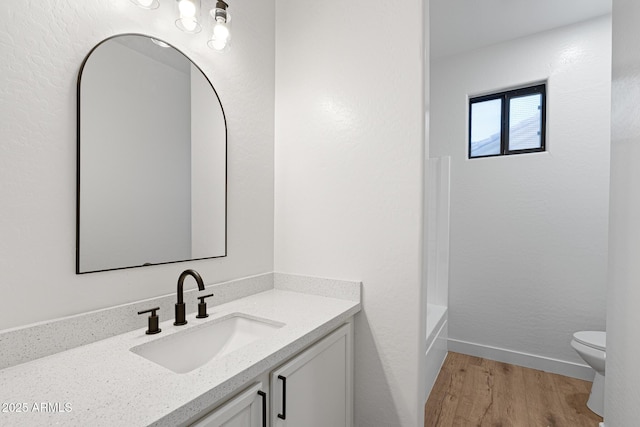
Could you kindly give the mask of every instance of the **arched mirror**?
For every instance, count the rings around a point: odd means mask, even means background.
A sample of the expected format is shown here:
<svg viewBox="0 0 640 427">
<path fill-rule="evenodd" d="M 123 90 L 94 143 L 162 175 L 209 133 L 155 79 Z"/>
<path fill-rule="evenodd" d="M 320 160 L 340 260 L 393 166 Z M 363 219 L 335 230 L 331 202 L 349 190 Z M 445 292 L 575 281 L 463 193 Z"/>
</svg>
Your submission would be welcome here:
<svg viewBox="0 0 640 427">
<path fill-rule="evenodd" d="M 126 34 L 109 38 L 100 43 L 89 53 L 81 67 L 78 80 L 78 161 L 76 274 L 199 259 L 226 256 L 226 122 L 221 103 L 211 83 L 196 64 L 179 51 L 163 41 L 142 35 Z"/>
</svg>

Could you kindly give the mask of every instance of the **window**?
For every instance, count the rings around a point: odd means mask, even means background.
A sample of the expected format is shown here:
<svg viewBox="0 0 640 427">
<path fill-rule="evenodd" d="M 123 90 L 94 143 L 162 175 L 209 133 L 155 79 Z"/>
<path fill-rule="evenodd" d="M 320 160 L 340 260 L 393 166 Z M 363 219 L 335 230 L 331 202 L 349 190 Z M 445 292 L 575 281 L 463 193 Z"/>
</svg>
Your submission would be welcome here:
<svg viewBox="0 0 640 427">
<path fill-rule="evenodd" d="M 469 158 L 474 158 L 525 153 L 545 151 L 545 92 L 545 84 L 534 86 L 482 96 L 470 98 L 469 111 Z"/>
</svg>

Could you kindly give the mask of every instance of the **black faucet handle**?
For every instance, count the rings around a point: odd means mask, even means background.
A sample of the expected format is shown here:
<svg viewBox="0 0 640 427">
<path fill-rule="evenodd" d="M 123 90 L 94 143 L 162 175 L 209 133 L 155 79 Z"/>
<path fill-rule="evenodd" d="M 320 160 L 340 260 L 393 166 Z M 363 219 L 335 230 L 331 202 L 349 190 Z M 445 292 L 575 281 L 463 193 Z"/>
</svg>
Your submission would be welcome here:
<svg viewBox="0 0 640 427">
<path fill-rule="evenodd" d="M 205 300 L 207 298 L 212 297 L 215 295 L 213 294 L 208 294 L 210 295 L 200 296 L 198 298 L 200 301 L 198 305 L 198 314 L 195 318 L 205 318 L 209 316 L 207 313 L 207 306 Z"/>
<path fill-rule="evenodd" d="M 205 303 L 205 301 L 203 301 L 207 298 L 212 297 L 215 295 L 213 294 L 208 294 L 210 295 L 200 296 L 196 297 L 200 300 L 200 303 Z"/>
<path fill-rule="evenodd" d="M 154 308 L 142 311 L 139 311 L 138 314 L 139 315 L 147 313 L 152 313 L 151 316 L 156 316 L 156 311 L 160 309 L 160 307 L 156 307 Z"/>
<path fill-rule="evenodd" d="M 160 309 L 158 306 L 154 308 L 138 312 L 138 316 L 139 315 L 147 313 L 151 313 L 148 319 L 148 330 L 144 333 L 149 334 L 156 334 L 161 332 L 161 329 L 159 327 L 159 318 L 156 314 L 156 311 Z"/>
</svg>

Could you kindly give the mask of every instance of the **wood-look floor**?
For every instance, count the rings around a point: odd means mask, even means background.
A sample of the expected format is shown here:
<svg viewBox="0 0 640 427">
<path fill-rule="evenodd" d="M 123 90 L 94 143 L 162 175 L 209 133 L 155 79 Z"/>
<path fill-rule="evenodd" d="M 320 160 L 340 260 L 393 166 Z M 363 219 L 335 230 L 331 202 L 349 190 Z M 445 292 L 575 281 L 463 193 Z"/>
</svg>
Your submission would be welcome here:
<svg viewBox="0 0 640 427">
<path fill-rule="evenodd" d="M 425 427 L 445 427 L 449 426 L 474 427 L 596 427 L 602 419 L 590 411 L 585 405 L 589 395 L 591 383 L 563 376 L 466 355 L 450 352 L 441 370 L 425 407 Z"/>
</svg>

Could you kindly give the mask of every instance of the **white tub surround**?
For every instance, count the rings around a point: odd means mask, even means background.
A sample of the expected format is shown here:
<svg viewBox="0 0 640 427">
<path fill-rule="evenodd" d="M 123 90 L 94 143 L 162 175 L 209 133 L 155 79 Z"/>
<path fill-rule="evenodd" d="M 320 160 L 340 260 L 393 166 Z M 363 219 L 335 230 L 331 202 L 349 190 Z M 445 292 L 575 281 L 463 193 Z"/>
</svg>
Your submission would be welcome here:
<svg viewBox="0 0 640 427">
<path fill-rule="evenodd" d="M 425 275 L 427 284 L 426 325 L 426 343 L 425 362 L 426 394 L 429 395 L 444 361 L 448 350 L 447 341 L 448 336 L 447 313 L 449 282 L 450 203 L 450 156 L 428 159 L 427 191 L 424 208 L 427 215 L 425 234 L 426 250 L 424 254 Z"/>
<path fill-rule="evenodd" d="M 448 345 L 447 308 L 439 305 L 427 304 L 427 315 L 426 320 L 427 326 L 425 362 L 426 364 L 426 390 L 427 396 L 429 395 L 446 357 L 448 350 Z"/>
<path fill-rule="evenodd" d="M 123 425 L 132 426 L 160 425 L 173 426 L 187 421 L 219 401 L 239 391 L 251 381 L 346 322 L 360 310 L 360 284 L 356 282 L 341 282 L 341 287 L 336 280 L 333 297 L 313 295 L 288 290 L 272 289 L 209 308 L 207 319 L 196 319 L 193 313 L 187 316 L 188 324 L 184 326 L 173 326 L 173 314 L 164 316 L 160 326 L 162 332 L 158 335 L 145 335 L 146 327 L 8 368 L 0 370 L 0 401 L 26 405 L 27 412 L 0 413 L 0 424 L 4 426 L 84 425 L 101 426 Z M 187 373 L 177 374 L 130 351 L 133 347 L 234 314 L 239 313 L 286 324 L 265 338 L 261 339 Z M 36 411 L 43 403 L 48 404 L 48 410 Z M 305 282 L 319 280 L 311 278 L 304 278 Z M 147 301 L 148 308 L 152 307 L 153 301 Z M 185 352 L 198 350 L 184 348 Z M 346 289 L 347 299 L 342 298 Z"/>
</svg>

